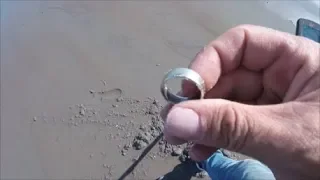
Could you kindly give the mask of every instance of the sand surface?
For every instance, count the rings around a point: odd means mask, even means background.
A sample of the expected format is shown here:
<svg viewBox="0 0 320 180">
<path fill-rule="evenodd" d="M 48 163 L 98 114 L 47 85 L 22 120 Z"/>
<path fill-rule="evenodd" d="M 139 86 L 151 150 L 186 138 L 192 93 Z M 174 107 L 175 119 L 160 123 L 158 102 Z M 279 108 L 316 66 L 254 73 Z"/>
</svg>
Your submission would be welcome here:
<svg viewBox="0 0 320 180">
<path fill-rule="evenodd" d="M 161 125 L 158 112 L 165 103 L 159 91 L 160 82 L 165 72 L 174 67 L 186 67 L 190 61 L 202 47 L 228 29 L 238 24 L 246 23 L 262 25 L 293 33 L 295 28 L 295 23 L 269 10 L 267 1 L 202 1 L 177 2 L 159 1 L 155 2 L 137 1 L 116 2 L 112 1 L 79 1 L 47 1 L 43 2 L 29 1 L 1 1 L 1 179 L 118 179 L 143 151 L 143 142 L 149 143 L 160 133 Z M 127 178 L 132 179 L 155 179 L 172 171 L 184 175 L 182 179 L 197 179 L 195 172 L 183 170 L 189 165 L 180 165 L 179 156 L 172 156 L 172 147 L 161 141 Z M 132 145 L 139 140 L 141 147 L 137 151 Z"/>
</svg>

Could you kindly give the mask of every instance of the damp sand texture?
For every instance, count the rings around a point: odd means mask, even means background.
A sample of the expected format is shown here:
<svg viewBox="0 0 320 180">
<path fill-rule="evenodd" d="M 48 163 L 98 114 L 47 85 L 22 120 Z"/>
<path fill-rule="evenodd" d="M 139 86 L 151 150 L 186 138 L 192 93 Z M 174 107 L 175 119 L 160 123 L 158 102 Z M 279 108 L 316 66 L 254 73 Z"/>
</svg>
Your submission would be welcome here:
<svg viewBox="0 0 320 180">
<path fill-rule="evenodd" d="M 1 179 L 117 179 L 132 163 L 140 154 L 148 143 L 154 139 L 163 125 L 159 119 L 158 111 L 165 103 L 161 95 L 159 88 L 162 77 L 169 69 L 177 67 L 186 67 L 196 54 L 206 44 L 228 29 L 238 24 L 247 23 L 262 25 L 290 32 L 294 31 L 294 26 L 291 22 L 280 18 L 265 7 L 265 1 L 200 1 L 177 2 L 159 1 L 154 2 L 138 1 L 78 1 L 1 1 L 1 157 Z M 173 147 L 160 141 L 135 169 L 128 179 L 155 179 L 180 168 L 180 159 L 185 160 L 184 155 L 180 158 L 183 147 Z"/>
</svg>

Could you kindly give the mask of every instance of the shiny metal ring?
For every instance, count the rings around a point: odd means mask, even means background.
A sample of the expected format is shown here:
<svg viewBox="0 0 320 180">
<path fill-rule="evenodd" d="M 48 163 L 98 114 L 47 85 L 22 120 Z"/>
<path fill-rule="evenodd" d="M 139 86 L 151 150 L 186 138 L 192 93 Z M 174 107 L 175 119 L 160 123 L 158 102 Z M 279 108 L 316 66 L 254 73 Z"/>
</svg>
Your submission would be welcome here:
<svg viewBox="0 0 320 180">
<path fill-rule="evenodd" d="M 167 86 L 167 82 L 171 79 L 180 78 L 193 82 L 199 90 L 200 92 L 200 99 L 203 99 L 205 92 L 205 86 L 204 81 L 200 75 L 196 72 L 190 69 L 186 68 L 175 68 L 177 69 L 173 69 L 168 72 L 163 79 L 161 85 L 161 92 L 163 96 L 167 101 L 175 104 L 184 101 L 189 100 L 189 98 L 187 97 L 180 96 L 171 92 Z"/>
</svg>

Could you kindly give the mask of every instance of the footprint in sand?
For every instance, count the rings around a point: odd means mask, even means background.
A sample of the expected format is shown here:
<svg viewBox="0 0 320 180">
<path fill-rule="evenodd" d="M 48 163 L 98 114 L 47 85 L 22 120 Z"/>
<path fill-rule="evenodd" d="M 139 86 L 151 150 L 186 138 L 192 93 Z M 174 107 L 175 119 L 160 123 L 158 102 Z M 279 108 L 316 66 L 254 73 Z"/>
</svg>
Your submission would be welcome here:
<svg viewBox="0 0 320 180">
<path fill-rule="evenodd" d="M 107 100 L 116 99 L 122 96 L 123 92 L 120 88 L 112 88 L 114 89 L 106 90 L 99 91 L 95 92 L 97 91 L 90 90 L 90 93 L 93 94 L 94 97 L 99 97 L 102 102 Z"/>
</svg>

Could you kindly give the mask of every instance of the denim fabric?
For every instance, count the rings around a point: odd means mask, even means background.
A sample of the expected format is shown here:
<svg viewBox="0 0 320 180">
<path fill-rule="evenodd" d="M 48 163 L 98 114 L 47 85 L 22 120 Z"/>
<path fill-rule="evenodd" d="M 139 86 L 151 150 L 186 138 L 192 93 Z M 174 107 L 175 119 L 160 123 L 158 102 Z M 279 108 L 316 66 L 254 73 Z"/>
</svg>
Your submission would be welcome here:
<svg viewBox="0 0 320 180">
<path fill-rule="evenodd" d="M 249 159 L 243 160 L 237 161 L 239 160 L 234 160 L 224 156 L 220 150 L 219 150 L 206 160 L 201 163 L 202 168 L 207 171 L 212 180 L 276 180 L 271 170 L 267 166 L 256 160 Z"/>
</svg>

